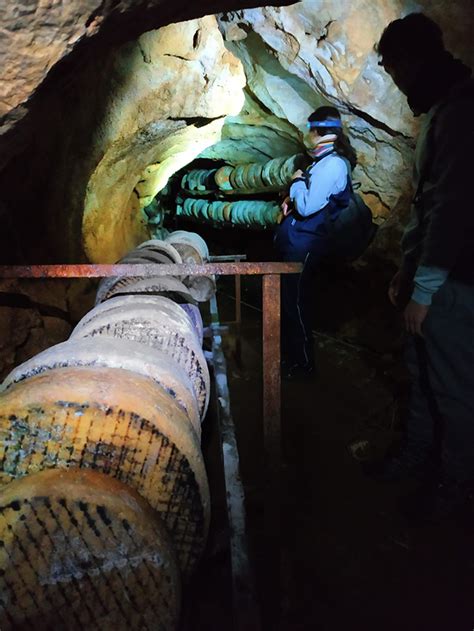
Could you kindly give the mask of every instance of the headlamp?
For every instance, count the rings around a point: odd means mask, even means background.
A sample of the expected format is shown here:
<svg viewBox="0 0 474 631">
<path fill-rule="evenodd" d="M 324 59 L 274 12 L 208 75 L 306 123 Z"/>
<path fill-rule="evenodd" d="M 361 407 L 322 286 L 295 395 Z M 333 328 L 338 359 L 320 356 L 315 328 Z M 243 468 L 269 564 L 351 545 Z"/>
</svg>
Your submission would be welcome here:
<svg viewBox="0 0 474 631">
<path fill-rule="evenodd" d="M 327 119 L 323 121 L 313 121 L 307 122 L 307 126 L 309 129 L 322 128 L 329 128 L 327 127 L 336 128 L 342 128 L 342 124 L 341 120 L 337 119 Z"/>
</svg>

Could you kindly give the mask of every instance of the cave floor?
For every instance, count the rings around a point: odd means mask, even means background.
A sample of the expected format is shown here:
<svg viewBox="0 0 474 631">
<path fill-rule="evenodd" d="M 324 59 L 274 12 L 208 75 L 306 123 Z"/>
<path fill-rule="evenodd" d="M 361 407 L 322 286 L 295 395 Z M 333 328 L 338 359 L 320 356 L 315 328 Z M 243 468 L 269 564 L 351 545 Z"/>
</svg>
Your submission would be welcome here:
<svg viewBox="0 0 474 631">
<path fill-rule="evenodd" d="M 459 522 L 447 522 L 442 525 L 413 525 L 405 521 L 398 512 L 399 499 L 412 489 L 406 486 L 377 483 L 363 475 L 360 464 L 368 445 L 372 454 L 381 452 L 399 436 L 400 380 L 387 377 L 388 372 L 397 373 L 399 366 L 388 369 L 377 355 L 326 335 L 316 334 L 318 377 L 310 381 L 282 382 L 283 477 L 281 498 L 283 519 L 281 552 L 283 583 L 278 630 L 353 631 L 427 630 L 458 631 L 474 628 L 474 550 L 472 532 Z M 242 306 L 241 347 L 239 351 L 232 327 L 224 340 L 227 360 L 232 412 L 236 426 L 245 488 L 250 545 L 258 583 L 262 587 L 266 579 L 264 550 L 266 536 L 262 522 L 262 395 L 261 312 L 252 305 L 255 287 L 246 292 L 245 283 L 243 298 L 251 304 Z M 232 285 L 221 285 L 218 300 L 222 322 L 233 317 Z M 350 446 L 361 448 L 354 455 Z M 216 629 L 228 628 L 216 622 Z"/>
</svg>

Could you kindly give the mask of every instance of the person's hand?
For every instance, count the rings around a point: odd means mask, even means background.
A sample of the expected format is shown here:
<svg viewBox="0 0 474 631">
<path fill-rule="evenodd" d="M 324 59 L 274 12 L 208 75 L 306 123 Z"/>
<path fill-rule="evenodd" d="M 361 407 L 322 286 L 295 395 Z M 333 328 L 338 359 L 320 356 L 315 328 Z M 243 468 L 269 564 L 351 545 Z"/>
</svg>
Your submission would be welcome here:
<svg viewBox="0 0 474 631">
<path fill-rule="evenodd" d="M 280 206 L 280 207 L 283 213 L 283 216 L 286 217 L 292 212 L 292 209 L 290 203 L 290 197 L 288 196 L 287 195 Z"/>
<path fill-rule="evenodd" d="M 396 307 L 398 306 L 398 298 L 400 290 L 401 282 L 401 271 L 399 270 L 394 276 L 391 281 L 389 286 L 388 293 L 389 299 L 392 304 Z"/>
<path fill-rule="evenodd" d="M 298 169 L 298 170 L 294 172 L 292 176 L 292 180 L 299 178 L 303 176 L 303 171 L 300 169 Z"/>
<path fill-rule="evenodd" d="M 403 314 L 406 330 L 411 334 L 423 336 L 421 327 L 429 311 L 429 305 L 423 305 L 412 300 L 410 301 L 405 309 Z"/>
</svg>

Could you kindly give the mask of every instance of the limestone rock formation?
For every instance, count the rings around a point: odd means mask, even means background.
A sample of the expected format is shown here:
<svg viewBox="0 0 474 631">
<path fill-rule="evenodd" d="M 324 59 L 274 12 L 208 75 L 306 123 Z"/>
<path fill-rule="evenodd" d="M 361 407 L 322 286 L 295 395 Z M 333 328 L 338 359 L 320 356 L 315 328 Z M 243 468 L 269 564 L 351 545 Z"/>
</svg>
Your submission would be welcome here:
<svg viewBox="0 0 474 631">
<path fill-rule="evenodd" d="M 79 55 L 97 35 L 108 43 L 115 45 L 135 39 L 144 32 L 175 22 L 179 22 L 233 8 L 232 4 L 216 0 L 209 0 L 198 3 L 175 2 L 166 4 L 159 0 L 76 0 L 65 2 L 54 0 L 17 0 L 0 3 L 0 23 L 2 27 L 0 42 L 0 53 L 3 63 L 2 75 L 0 79 L 0 120 L 4 116 L 7 124 L 12 124 L 28 112 L 28 101 L 40 85 L 57 65 L 79 49 Z M 258 3 L 241 0 L 237 6 L 254 6 Z"/>
<path fill-rule="evenodd" d="M 103 153 L 89 180 L 84 205 L 83 230 L 84 248 L 89 260 L 114 262 L 124 253 L 149 236 L 146 219 L 142 210 L 166 184 L 169 176 L 193 160 L 203 149 L 219 140 L 226 114 L 236 114 L 242 109 L 245 78 L 241 63 L 225 48 L 214 15 L 145 33 L 136 42 L 123 46 L 117 53 L 107 81 L 114 96 L 107 104 L 95 142 L 100 143 Z M 197 122 L 186 126 L 186 120 Z"/>
<path fill-rule="evenodd" d="M 7 217 L 0 255 L 3 262 L 51 260 L 61 261 L 82 260 L 86 257 L 81 237 L 85 199 L 89 181 L 112 143 L 121 142 L 122 151 L 129 143 L 133 155 L 134 140 L 133 125 L 141 138 L 153 139 L 153 124 L 171 120 L 170 131 L 187 125 L 181 117 L 211 119 L 238 111 L 239 107 L 230 75 L 241 72 L 230 60 L 232 56 L 223 48 L 220 34 L 207 17 L 202 29 L 182 25 L 187 20 L 235 8 L 234 0 L 210 0 L 198 3 L 175 2 L 166 4 L 159 0 L 77 0 L 65 3 L 54 0 L 14 0 L 0 5 L 0 53 L 4 61 L 0 87 L 0 188 L 2 192 L 0 215 Z M 162 160 L 157 152 L 138 164 L 125 168 L 130 186 L 117 211 L 121 216 L 145 167 Z M 136 232 L 130 238 L 135 243 L 143 239 L 142 217 L 125 212 L 122 232 Z M 168 62 L 161 89 L 155 77 L 149 86 L 152 97 L 146 104 L 146 85 L 153 73 L 160 75 L 162 69 L 152 63 L 161 45 L 163 54 L 159 63 Z M 196 146 L 197 133 L 191 132 L 189 160 L 205 147 L 204 134 Z M 157 36 L 157 28 L 179 22 L 179 30 L 172 30 Z M 126 251 L 128 244 L 118 233 L 119 251 Z M 255 0 L 241 0 L 239 6 L 255 6 Z M 180 150 L 186 152 L 181 134 L 179 141 Z M 218 73 L 214 77 L 212 66 L 216 60 Z M 92 257 L 95 261 L 104 255 L 103 250 Z M 111 260 L 116 254 L 110 251 L 104 260 Z M 227 90 L 232 108 L 227 110 L 229 99 L 223 95 Z M 165 136 L 160 128 L 157 141 Z M 213 127 L 209 142 L 215 140 Z M 136 181 L 131 174 L 137 168 Z M 129 125 L 130 134 L 123 133 Z"/>
</svg>

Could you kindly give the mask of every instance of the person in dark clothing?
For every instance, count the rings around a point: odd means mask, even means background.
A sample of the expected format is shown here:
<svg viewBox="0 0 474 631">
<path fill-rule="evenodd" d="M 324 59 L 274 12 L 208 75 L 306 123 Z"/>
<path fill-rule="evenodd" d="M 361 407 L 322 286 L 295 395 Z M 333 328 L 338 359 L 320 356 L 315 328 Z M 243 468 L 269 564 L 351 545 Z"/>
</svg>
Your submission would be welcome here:
<svg viewBox="0 0 474 631">
<path fill-rule="evenodd" d="M 343 131 L 340 114 L 336 108 L 325 106 L 317 109 L 308 119 L 310 139 L 314 147 L 310 152 L 313 162 L 305 171 L 299 170 L 294 173 L 289 195 L 282 204 L 284 218 L 276 231 L 274 244 L 280 259 L 287 262 L 302 262 L 304 266 L 301 274 L 282 276 L 282 375 L 289 378 L 311 375 L 314 369 L 312 326 L 312 305 L 313 299 L 312 282 L 318 263 L 331 252 L 331 243 L 325 223 L 329 214 L 331 220 L 336 219 L 342 209 L 348 205 L 351 191 L 350 171 L 356 165 L 356 155 Z"/>
<path fill-rule="evenodd" d="M 413 202 L 411 218 L 402 239 L 403 263 L 389 286 L 389 298 L 402 312 L 408 334 L 407 361 L 412 386 L 405 444 L 398 455 L 385 460 L 378 472 L 381 479 L 392 480 L 410 476 L 429 476 L 432 481 L 431 491 L 424 496 L 426 512 L 431 515 L 449 514 L 464 502 L 474 479 L 474 210 L 472 200 L 472 187 L 474 132 L 474 85 L 470 69 L 445 50 L 441 31 L 437 24 L 423 14 L 415 13 L 389 23 L 377 46 L 381 65 L 405 95 L 415 116 L 424 115 L 415 153 L 414 182 L 416 192 Z"/>
</svg>

